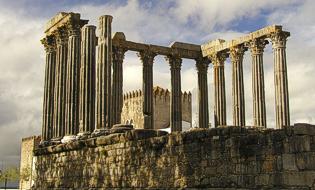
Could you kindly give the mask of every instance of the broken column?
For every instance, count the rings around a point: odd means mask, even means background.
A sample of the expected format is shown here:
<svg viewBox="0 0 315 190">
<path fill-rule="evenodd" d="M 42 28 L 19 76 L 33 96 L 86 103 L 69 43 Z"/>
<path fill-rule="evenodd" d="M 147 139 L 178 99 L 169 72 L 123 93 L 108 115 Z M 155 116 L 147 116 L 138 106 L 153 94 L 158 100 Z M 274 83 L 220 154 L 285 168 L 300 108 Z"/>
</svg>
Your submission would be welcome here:
<svg viewBox="0 0 315 190">
<path fill-rule="evenodd" d="M 95 61 L 96 39 L 97 41 L 95 31 L 96 27 L 91 25 L 87 25 L 81 28 L 81 56 L 80 79 L 80 93 L 79 100 L 80 98 L 79 117 L 80 122 L 79 127 L 79 135 L 89 134 L 89 133 L 93 132 L 95 125 L 95 80 L 96 78 L 95 74 L 96 70 L 95 65 L 96 59 Z"/>
<path fill-rule="evenodd" d="M 97 73 L 96 86 L 97 84 L 96 91 L 97 94 L 96 99 L 96 129 L 97 131 L 111 128 L 110 114 L 111 110 L 111 73 L 112 51 L 111 25 L 112 20 L 112 16 L 108 15 L 104 15 L 99 18 L 99 26 L 98 49 Z"/>
</svg>

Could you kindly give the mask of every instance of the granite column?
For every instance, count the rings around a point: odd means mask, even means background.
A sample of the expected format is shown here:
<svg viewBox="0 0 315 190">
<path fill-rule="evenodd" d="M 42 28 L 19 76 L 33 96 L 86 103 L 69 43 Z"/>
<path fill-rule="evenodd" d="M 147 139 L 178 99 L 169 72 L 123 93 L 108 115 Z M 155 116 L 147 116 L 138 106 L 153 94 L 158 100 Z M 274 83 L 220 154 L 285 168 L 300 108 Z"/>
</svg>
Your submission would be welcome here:
<svg viewBox="0 0 315 190">
<path fill-rule="evenodd" d="M 112 16 L 108 15 L 104 15 L 99 18 L 99 27 L 98 50 L 97 74 L 96 84 L 97 86 L 96 89 L 97 96 L 96 99 L 96 131 L 107 129 L 111 128 L 111 116 L 110 118 L 111 110 L 111 73 L 112 51 L 112 43 L 111 30 Z"/>
<path fill-rule="evenodd" d="M 76 136 L 78 132 L 79 124 L 79 101 L 80 67 L 80 23 L 69 22 L 67 26 L 68 26 L 69 37 L 68 42 L 68 52 L 67 67 L 67 71 L 66 78 L 67 76 L 66 85 L 66 97 L 65 130 L 65 136 L 63 141 L 68 141 L 75 140 Z"/>
<path fill-rule="evenodd" d="M 288 80 L 287 74 L 286 51 L 286 43 L 287 37 L 291 34 L 287 32 L 282 32 L 280 33 L 275 33 L 270 36 L 271 38 L 273 51 L 274 63 L 274 72 L 275 94 L 276 117 L 276 128 L 282 128 L 285 126 L 290 126 L 290 118 L 289 103 Z"/>
<path fill-rule="evenodd" d="M 244 45 L 238 45 L 240 46 L 232 47 L 230 50 L 230 55 L 232 66 L 232 82 L 233 112 L 233 125 L 236 126 L 245 126 L 245 111 L 244 90 L 243 69 L 243 57 L 245 50 L 245 49 Z"/>
<path fill-rule="evenodd" d="M 80 102 L 79 111 L 79 122 L 80 120 L 79 129 L 79 135 L 89 134 L 89 133 L 93 132 L 95 125 L 95 81 L 96 77 L 95 74 L 96 70 L 95 66 L 96 59 L 95 55 L 96 49 L 96 35 L 95 33 L 96 27 L 91 25 L 87 25 L 81 28 L 81 55 L 80 78 L 80 94 L 79 98 Z"/>
<path fill-rule="evenodd" d="M 252 61 L 252 74 L 253 106 L 253 125 L 255 126 L 262 127 L 266 127 L 266 116 L 265 95 L 264 79 L 263 58 L 263 54 L 265 46 L 268 42 L 264 39 L 255 39 L 250 42 L 249 45 L 251 51 Z"/>
<path fill-rule="evenodd" d="M 225 52 L 219 52 L 211 55 L 210 54 L 210 58 L 213 64 L 214 72 L 214 86 L 215 100 L 215 104 L 214 117 L 215 127 L 221 126 L 225 126 L 226 124 L 226 103 L 225 84 L 224 63 L 226 59 L 227 55 Z"/>
<path fill-rule="evenodd" d="M 200 58 L 196 60 L 196 66 L 198 74 L 198 114 L 199 120 L 198 118 L 199 124 L 199 128 L 208 128 L 209 126 L 209 118 L 208 99 L 208 89 L 207 72 L 209 64 L 209 60 L 206 58 Z"/>
<path fill-rule="evenodd" d="M 57 48 L 56 57 L 56 72 L 55 79 L 54 102 L 54 110 L 53 135 L 53 140 L 56 141 L 60 141 L 63 136 L 64 136 L 65 132 L 65 111 L 66 89 L 66 77 L 67 59 L 68 39 L 68 35 L 66 30 L 63 26 L 56 31 Z"/>
<path fill-rule="evenodd" d="M 173 132 L 178 131 L 182 131 L 182 114 L 181 95 L 182 95 L 181 90 L 181 69 L 182 59 L 177 55 L 172 55 L 167 57 L 168 62 L 169 62 L 171 73 L 171 88 L 170 109 L 170 121 L 171 131 Z"/>
<path fill-rule="evenodd" d="M 153 122 L 154 124 L 153 99 L 153 67 L 154 57 L 157 55 L 148 50 L 146 51 L 142 51 L 138 53 L 143 65 L 143 74 L 142 72 L 143 78 L 142 82 L 143 84 L 142 88 L 143 96 L 143 107 L 144 125 L 144 129 L 154 129 Z"/>
<path fill-rule="evenodd" d="M 113 49 L 112 60 L 113 58 L 113 71 L 112 92 L 112 123 L 115 124 L 121 123 L 121 115 L 123 104 L 123 65 L 124 55 L 126 50 L 123 48 L 118 46 L 114 46 Z"/>
<path fill-rule="evenodd" d="M 41 41 L 43 44 L 45 48 L 46 54 L 45 77 L 44 86 L 44 92 L 43 111 L 42 132 L 42 142 L 44 142 L 49 141 L 52 137 L 53 118 L 54 110 L 54 93 L 55 77 L 56 55 L 56 45 L 55 38 L 52 36 L 48 36 L 42 40 Z"/>
</svg>

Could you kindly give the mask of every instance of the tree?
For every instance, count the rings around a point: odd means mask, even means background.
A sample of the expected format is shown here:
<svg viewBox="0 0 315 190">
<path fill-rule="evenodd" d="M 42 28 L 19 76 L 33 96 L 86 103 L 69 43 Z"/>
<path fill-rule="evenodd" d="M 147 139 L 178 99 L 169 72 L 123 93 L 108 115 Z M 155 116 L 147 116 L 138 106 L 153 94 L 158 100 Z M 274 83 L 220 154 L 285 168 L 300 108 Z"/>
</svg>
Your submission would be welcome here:
<svg viewBox="0 0 315 190">
<path fill-rule="evenodd" d="M 0 170 L 0 182 L 4 182 L 5 189 L 6 189 L 7 183 L 7 181 L 15 181 L 19 179 L 19 169 L 16 167 L 11 167 L 4 170 L 5 171 Z"/>
</svg>

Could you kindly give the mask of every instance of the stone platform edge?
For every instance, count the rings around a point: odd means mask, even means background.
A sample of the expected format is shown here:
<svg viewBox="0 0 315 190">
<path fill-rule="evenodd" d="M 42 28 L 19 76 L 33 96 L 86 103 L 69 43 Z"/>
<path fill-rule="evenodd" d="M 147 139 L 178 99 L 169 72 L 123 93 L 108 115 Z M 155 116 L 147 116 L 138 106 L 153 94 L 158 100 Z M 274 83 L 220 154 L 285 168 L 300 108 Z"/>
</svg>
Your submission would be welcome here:
<svg viewBox="0 0 315 190">
<path fill-rule="evenodd" d="M 254 140 L 251 144 L 255 144 L 259 138 L 257 135 L 271 135 L 272 140 L 276 141 L 280 141 L 288 136 L 299 135 L 315 135 L 315 125 L 301 123 L 297 123 L 293 126 L 289 126 L 279 129 L 268 128 L 264 129 L 252 127 L 240 127 L 230 126 L 206 129 L 198 128 L 183 132 L 176 132 L 169 134 L 164 131 L 145 129 L 135 129 L 124 132 L 114 133 L 107 135 L 81 140 L 43 147 L 36 147 L 34 151 L 34 155 L 37 156 L 52 154 L 63 152 L 78 150 L 85 148 L 94 148 L 100 146 L 114 145 L 120 143 L 131 143 L 135 141 L 148 140 L 145 142 L 154 145 L 162 142 L 166 143 L 170 146 L 177 146 L 177 145 L 193 141 L 197 139 L 211 138 L 219 140 L 223 138 L 226 139 L 235 136 L 240 136 L 249 137 Z M 161 141 L 161 138 L 167 138 Z"/>
</svg>

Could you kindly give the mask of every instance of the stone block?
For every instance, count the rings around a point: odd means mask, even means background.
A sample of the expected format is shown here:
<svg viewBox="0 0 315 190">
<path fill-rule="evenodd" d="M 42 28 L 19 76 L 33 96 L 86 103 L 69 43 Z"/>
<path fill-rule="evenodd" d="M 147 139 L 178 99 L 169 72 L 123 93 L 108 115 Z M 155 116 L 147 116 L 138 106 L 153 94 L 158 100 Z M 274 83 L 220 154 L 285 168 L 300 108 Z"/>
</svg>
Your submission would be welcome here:
<svg viewBox="0 0 315 190">
<path fill-rule="evenodd" d="M 311 146 L 311 140 L 310 136 L 304 135 L 295 135 L 291 137 L 290 137 L 283 142 L 284 148 L 284 152 L 287 153 L 305 152 L 310 151 L 311 149 L 310 144 Z"/>
<path fill-rule="evenodd" d="M 282 184 L 285 186 L 293 186 L 308 187 L 312 187 L 314 183 L 315 179 L 315 171 L 304 171 L 300 172 L 284 172 L 281 174 L 282 178 Z"/>
<path fill-rule="evenodd" d="M 294 134 L 297 135 L 315 135 L 315 125 L 308 124 L 304 123 L 296 123 L 295 125 L 294 123 L 293 130 Z"/>
<path fill-rule="evenodd" d="M 299 153 L 296 153 L 296 164 L 299 170 L 315 170 L 315 152 L 303 152 Z"/>
<path fill-rule="evenodd" d="M 296 165 L 295 158 L 295 154 L 282 154 L 282 166 L 284 171 L 297 171 L 298 169 Z"/>
</svg>

